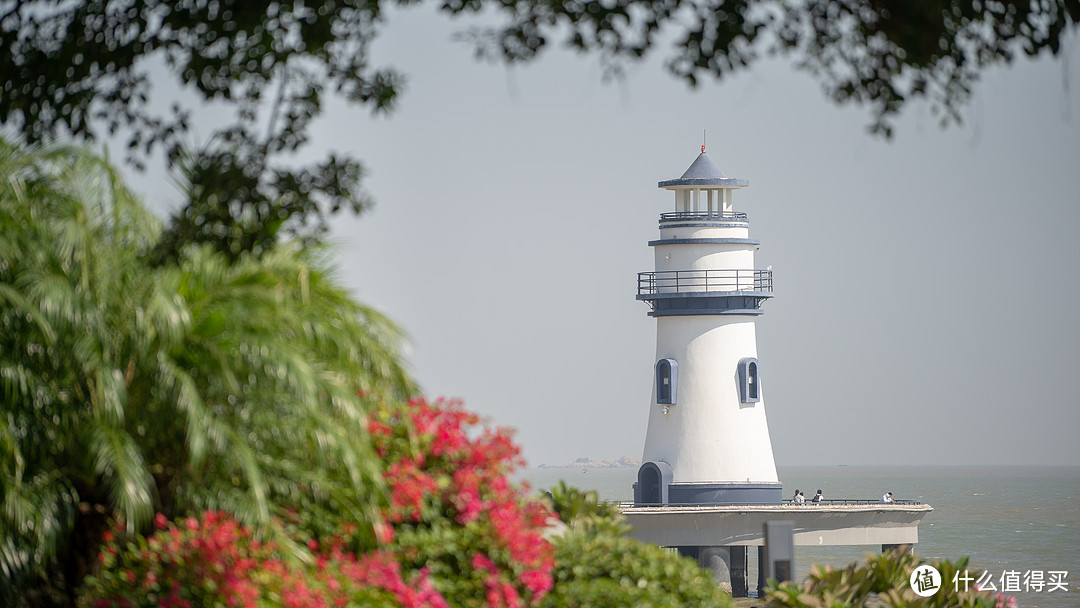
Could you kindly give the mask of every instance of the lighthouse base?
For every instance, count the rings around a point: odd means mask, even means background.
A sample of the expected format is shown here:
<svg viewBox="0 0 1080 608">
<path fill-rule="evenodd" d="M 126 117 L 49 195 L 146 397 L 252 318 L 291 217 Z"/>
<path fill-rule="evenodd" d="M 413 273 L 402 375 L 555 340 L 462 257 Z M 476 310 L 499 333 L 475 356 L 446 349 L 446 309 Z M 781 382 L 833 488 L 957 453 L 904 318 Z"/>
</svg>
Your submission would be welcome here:
<svg viewBox="0 0 1080 608">
<path fill-rule="evenodd" d="M 639 467 L 637 482 L 633 485 L 635 505 L 779 505 L 782 501 L 782 483 L 775 482 L 674 482 L 672 468 L 664 461 L 646 461 Z"/>
<path fill-rule="evenodd" d="M 760 505 L 769 504 L 780 504 L 782 500 L 782 484 L 778 483 L 671 483 L 668 488 L 669 504 L 733 505 L 746 504 Z"/>
</svg>

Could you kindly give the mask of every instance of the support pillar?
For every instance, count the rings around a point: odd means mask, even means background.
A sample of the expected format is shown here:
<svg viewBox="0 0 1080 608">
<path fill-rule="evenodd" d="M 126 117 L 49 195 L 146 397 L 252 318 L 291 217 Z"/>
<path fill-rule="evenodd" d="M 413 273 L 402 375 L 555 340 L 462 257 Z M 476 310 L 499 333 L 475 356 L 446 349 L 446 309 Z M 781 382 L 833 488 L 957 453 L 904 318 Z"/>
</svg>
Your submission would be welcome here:
<svg viewBox="0 0 1080 608">
<path fill-rule="evenodd" d="M 757 547 L 758 580 L 757 583 L 757 598 L 763 598 L 766 586 L 765 571 L 765 547 L 762 545 Z"/>
<path fill-rule="evenodd" d="M 911 553 L 912 549 L 912 544 L 882 544 L 882 553 L 887 553 L 898 550 L 902 554 L 906 554 Z"/>
<path fill-rule="evenodd" d="M 711 573 L 718 586 L 724 591 L 730 594 L 733 590 L 731 571 L 731 557 L 730 548 L 725 546 L 717 547 L 701 547 L 699 550 L 699 565 L 703 568 Z"/>
<path fill-rule="evenodd" d="M 748 597 L 747 573 L 748 567 L 748 546 L 730 546 L 730 567 L 731 593 L 733 597 Z"/>
</svg>

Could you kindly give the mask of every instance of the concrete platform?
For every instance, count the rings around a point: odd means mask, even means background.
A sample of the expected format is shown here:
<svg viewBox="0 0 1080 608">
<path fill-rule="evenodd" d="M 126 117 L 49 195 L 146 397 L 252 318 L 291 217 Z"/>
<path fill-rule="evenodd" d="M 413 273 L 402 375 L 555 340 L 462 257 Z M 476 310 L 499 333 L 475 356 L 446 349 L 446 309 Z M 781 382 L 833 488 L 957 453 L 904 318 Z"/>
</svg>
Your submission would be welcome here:
<svg viewBox="0 0 1080 608">
<path fill-rule="evenodd" d="M 696 505 L 680 506 L 635 506 L 631 503 L 622 503 L 620 510 L 633 530 L 629 536 L 649 543 L 672 547 L 760 546 L 764 544 L 763 523 L 772 520 L 789 520 L 794 522 L 794 542 L 796 546 L 875 545 L 910 545 L 918 542 L 918 523 L 933 510 L 930 505 L 921 503 L 891 504 L 878 503 L 809 505 L 709 506 Z"/>
</svg>

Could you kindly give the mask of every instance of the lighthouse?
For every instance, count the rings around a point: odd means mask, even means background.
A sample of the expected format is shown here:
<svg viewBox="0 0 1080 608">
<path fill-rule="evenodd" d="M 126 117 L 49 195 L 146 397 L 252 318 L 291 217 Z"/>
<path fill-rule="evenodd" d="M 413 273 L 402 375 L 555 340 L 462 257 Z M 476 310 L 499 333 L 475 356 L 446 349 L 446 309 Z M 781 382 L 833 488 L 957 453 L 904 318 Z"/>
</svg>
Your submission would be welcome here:
<svg viewBox="0 0 1080 608">
<path fill-rule="evenodd" d="M 649 304 L 657 331 L 653 381 L 643 459 L 634 488 L 634 502 L 619 506 L 636 539 L 677 550 L 711 572 L 720 586 L 739 598 L 748 595 L 749 547 L 757 547 L 758 593 L 765 587 L 765 572 L 790 571 L 793 546 L 880 545 L 883 551 L 918 543 L 918 523 L 933 507 L 918 501 L 828 500 L 806 508 L 783 502 L 765 413 L 766 373 L 757 353 L 756 324 L 764 303 L 773 297 L 772 269 L 756 269 L 755 254 L 760 242 L 750 238 L 747 213 L 735 211 L 734 192 L 749 185 L 748 180 L 726 177 L 701 147 L 701 153 L 679 178 L 659 182 L 659 187 L 674 193 L 674 211 L 659 216 L 659 238 L 648 243 L 656 254 L 654 270 L 638 274 L 637 298 Z M 766 550 L 766 528 L 790 530 L 786 551 Z"/>
<path fill-rule="evenodd" d="M 710 505 L 777 504 L 782 500 L 766 417 L 763 364 L 759 360 L 756 342 L 756 319 L 763 313 L 762 305 L 773 296 L 772 270 L 755 268 L 755 254 L 760 242 L 750 238 L 748 216 L 734 209 L 734 192 L 749 185 L 748 180 L 727 177 L 702 148 L 701 153 L 679 178 L 660 181 L 657 186 L 674 193 L 674 211 L 659 215 L 659 239 L 648 242 L 655 254 L 655 270 L 638 274 L 637 299 L 648 303 L 657 330 L 652 392 L 643 457 L 634 488 L 636 505 Z"/>
</svg>

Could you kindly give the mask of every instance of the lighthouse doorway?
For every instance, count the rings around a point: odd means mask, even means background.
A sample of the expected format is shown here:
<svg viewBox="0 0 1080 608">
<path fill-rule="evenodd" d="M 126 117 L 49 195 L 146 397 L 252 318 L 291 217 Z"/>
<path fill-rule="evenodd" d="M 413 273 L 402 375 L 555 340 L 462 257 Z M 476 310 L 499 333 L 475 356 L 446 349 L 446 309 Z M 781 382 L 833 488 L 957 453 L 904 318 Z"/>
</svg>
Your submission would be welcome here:
<svg viewBox="0 0 1080 608">
<path fill-rule="evenodd" d="M 651 467 L 647 469 L 643 468 L 639 473 L 639 483 L 642 489 L 642 502 L 649 504 L 657 504 L 661 503 L 661 492 L 660 485 L 661 481 L 659 471 Z"/>
<path fill-rule="evenodd" d="M 635 486 L 635 503 L 642 504 L 667 504 L 669 495 L 669 488 L 672 478 L 672 470 L 666 462 L 649 462 L 643 463 L 639 469 Z"/>
</svg>

